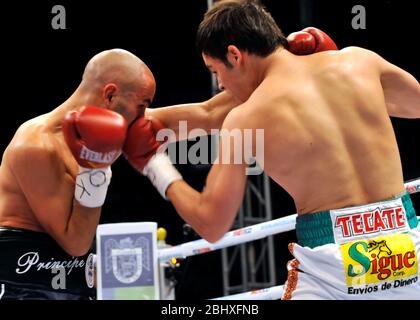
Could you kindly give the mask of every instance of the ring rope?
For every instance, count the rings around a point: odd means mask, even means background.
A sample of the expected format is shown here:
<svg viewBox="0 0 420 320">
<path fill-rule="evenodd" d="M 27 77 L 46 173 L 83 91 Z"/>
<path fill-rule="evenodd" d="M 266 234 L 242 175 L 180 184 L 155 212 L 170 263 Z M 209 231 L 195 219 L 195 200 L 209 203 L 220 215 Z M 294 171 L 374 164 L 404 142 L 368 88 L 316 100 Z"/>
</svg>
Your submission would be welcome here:
<svg viewBox="0 0 420 320">
<path fill-rule="evenodd" d="M 297 214 L 295 214 L 269 221 L 238 229 L 227 232 L 220 240 L 214 243 L 210 243 L 203 239 L 196 240 L 168 248 L 160 249 L 158 253 L 159 260 L 168 260 L 172 258 L 184 258 L 190 256 L 201 254 L 232 246 L 256 240 L 272 235 L 293 230 L 295 229 L 296 220 Z M 404 185 L 407 192 L 411 194 L 420 192 L 420 178 L 407 181 Z"/>
</svg>

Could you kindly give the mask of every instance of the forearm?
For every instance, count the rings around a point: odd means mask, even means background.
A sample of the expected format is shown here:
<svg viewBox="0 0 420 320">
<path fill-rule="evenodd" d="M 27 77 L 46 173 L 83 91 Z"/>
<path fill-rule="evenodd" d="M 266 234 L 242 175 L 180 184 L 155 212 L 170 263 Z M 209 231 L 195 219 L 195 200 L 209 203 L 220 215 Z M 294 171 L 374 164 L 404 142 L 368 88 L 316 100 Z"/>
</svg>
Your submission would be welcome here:
<svg viewBox="0 0 420 320">
<path fill-rule="evenodd" d="M 381 76 L 381 83 L 383 88 L 385 100 L 389 115 L 392 116 L 404 118 L 420 118 L 420 87 L 419 83 L 415 77 L 401 68 L 381 60 L 381 65 L 382 69 Z"/>
<path fill-rule="evenodd" d="M 226 230 L 220 226 L 220 220 L 216 219 L 217 215 L 212 208 L 211 203 L 206 198 L 204 194 L 197 191 L 192 188 L 183 180 L 179 180 L 170 185 L 166 194 L 181 217 L 203 238 L 211 242 L 217 241 L 224 234 Z"/>
<path fill-rule="evenodd" d="M 199 103 L 183 104 L 160 108 L 154 109 L 146 109 L 146 116 L 151 116 L 158 119 L 168 128 L 174 131 L 177 140 L 181 140 L 207 134 L 211 134 L 212 129 L 220 129 L 225 118 L 231 110 L 240 104 L 239 101 L 225 92 L 221 92 L 207 101 Z M 183 126 L 180 126 L 180 121 L 184 121 Z M 194 129 L 194 133 L 190 131 Z"/>
<path fill-rule="evenodd" d="M 80 255 L 84 254 L 91 248 L 96 232 L 98 224 L 100 219 L 101 207 L 95 208 L 89 208 L 81 206 L 78 202 L 74 200 L 73 211 L 71 217 L 67 226 L 66 234 L 69 241 L 69 245 Z"/>
<path fill-rule="evenodd" d="M 69 254 L 73 256 L 80 256 L 86 254 L 91 247 L 99 223 L 101 208 L 90 208 L 82 206 L 74 199 L 72 209 L 68 214 L 66 221 L 63 224 L 63 230 L 58 232 L 55 237 L 60 246 Z"/>
<path fill-rule="evenodd" d="M 183 104 L 177 105 L 154 109 L 146 109 L 145 113 L 146 117 L 150 116 L 159 120 L 168 129 L 172 130 L 175 133 L 174 140 L 184 140 L 188 138 L 189 131 L 193 129 L 202 129 L 201 135 L 208 134 L 209 121 L 208 114 L 204 105 L 204 103 L 192 103 L 190 104 Z"/>
<path fill-rule="evenodd" d="M 420 118 L 420 87 L 413 77 L 413 81 L 411 86 L 404 86 L 398 87 L 391 89 L 385 90 L 385 98 L 388 111 L 389 115 L 395 117 L 416 119 Z"/>
<path fill-rule="evenodd" d="M 91 179 L 78 180 L 74 181 L 73 178 L 67 175 L 63 179 L 62 192 L 56 195 L 49 211 L 47 220 L 43 223 L 46 229 L 55 239 L 62 248 L 69 254 L 73 256 L 80 256 L 85 254 L 91 246 L 95 235 L 97 226 L 99 222 L 102 204 L 105 199 L 106 194 L 106 190 L 101 191 L 99 197 L 104 199 L 98 202 L 97 199 L 86 199 L 88 194 L 91 198 L 95 198 L 96 188 L 92 189 L 88 184 Z M 81 184 L 85 187 L 81 193 Z M 41 216 L 47 217 L 46 212 Z"/>
</svg>

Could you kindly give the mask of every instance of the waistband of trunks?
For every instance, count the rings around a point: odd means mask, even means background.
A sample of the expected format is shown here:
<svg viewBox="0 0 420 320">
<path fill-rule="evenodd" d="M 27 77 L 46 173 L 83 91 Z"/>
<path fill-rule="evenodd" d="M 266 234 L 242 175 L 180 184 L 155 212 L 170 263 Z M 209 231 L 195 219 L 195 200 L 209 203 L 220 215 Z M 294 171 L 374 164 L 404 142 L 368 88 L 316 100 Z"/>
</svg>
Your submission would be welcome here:
<svg viewBox="0 0 420 320">
<path fill-rule="evenodd" d="M 91 295 L 94 293 L 93 284 L 93 278 L 94 274 L 93 265 L 93 255 L 91 252 L 79 257 L 74 257 L 69 255 L 58 245 L 54 239 L 47 234 L 24 229 L 4 227 L 0 227 L 0 282 L 20 284 L 25 287 L 77 294 L 83 294 Z"/>
<path fill-rule="evenodd" d="M 299 215 L 296 221 L 296 233 L 299 245 L 313 248 L 330 243 L 335 243 L 333 224 L 331 216 L 331 211 L 327 210 L 309 214 Z M 401 197 L 385 200 L 383 201 L 396 200 L 401 198 L 406 214 L 407 222 L 410 229 L 416 228 L 419 223 L 409 194 L 406 193 Z M 375 205 L 371 203 L 368 206 Z M 382 204 L 378 201 L 378 205 Z"/>
</svg>

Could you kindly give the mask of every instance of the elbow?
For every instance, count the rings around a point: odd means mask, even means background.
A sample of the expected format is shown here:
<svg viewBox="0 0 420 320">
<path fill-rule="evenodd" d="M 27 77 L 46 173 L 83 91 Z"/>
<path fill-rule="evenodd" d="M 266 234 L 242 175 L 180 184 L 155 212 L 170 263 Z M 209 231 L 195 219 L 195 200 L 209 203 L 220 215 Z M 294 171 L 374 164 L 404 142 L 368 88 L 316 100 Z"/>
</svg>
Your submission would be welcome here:
<svg viewBox="0 0 420 320">
<path fill-rule="evenodd" d="M 223 237 L 225 233 L 215 233 L 207 235 L 204 239 L 210 243 L 214 243 L 218 241 Z"/>
<path fill-rule="evenodd" d="M 196 230 L 196 231 L 202 238 L 211 243 L 214 243 L 220 240 L 225 234 L 228 230 L 228 229 L 209 221 L 208 223 L 201 224 Z"/>
<path fill-rule="evenodd" d="M 90 244 L 88 245 L 73 243 L 68 243 L 70 244 L 62 245 L 62 249 L 68 254 L 73 257 L 79 257 L 84 255 L 88 253 L 90 249 L 91 245 Z"/>
<path fill-rule="evenodd" d="M 199 211 L 196 217 L 200 217 L 199 223 L 196 223 L 195 230 L 202 238 L 211 243 L 214 243 L 218 241 L 232 228 L 233 220 L 236 215 L 234 212 L 230 213 L 227 209 L 223 207 L 213 206 L 202 206 Z M 225 214 L 215 216 L 214 212 L 222 212 Z"/>
<path fill-rule="evenodd" d="M 87 254 L 91 248 L 94 240 L 94 234 L 87 233 L 77 233 L 71 232 L 68 228 L 64 230 L 59 230 L 51 229 L 46 232 L 55 240 L 55 241 L 58 246 L 69 255 L 73 257 L 78 257 L 83 256 Z"/>
<path fill-rule="evenodd" d="M 88 252 L 90 248 L 80 248 L 82 249 L 77 248 L 75 249 L 64 250 L 71 256 L 76 257 L 78 257 L 83 256 L 88 253 Z"/>
</svg>

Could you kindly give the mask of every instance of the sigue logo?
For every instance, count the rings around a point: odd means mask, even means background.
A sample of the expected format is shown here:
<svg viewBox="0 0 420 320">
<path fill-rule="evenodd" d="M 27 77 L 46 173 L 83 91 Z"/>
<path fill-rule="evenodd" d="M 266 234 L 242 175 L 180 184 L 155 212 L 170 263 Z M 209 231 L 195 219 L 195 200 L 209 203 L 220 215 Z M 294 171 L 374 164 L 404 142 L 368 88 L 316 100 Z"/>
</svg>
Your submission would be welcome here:
<svg viewBox="0 0 420 320">
<path fill-rule="evenodd" d="M 374 283 L 386 280 L 393 280 L 406 277 L 417 274 L 418 264 L 416 252 L 413 242 L 408 234 L 397 234 L 387 237 L 377 238 L 369 240 L 364 240 L 347 243 L 341 246 L 345 269 L 347 285 L 356 285 Z"/>
</svg>

